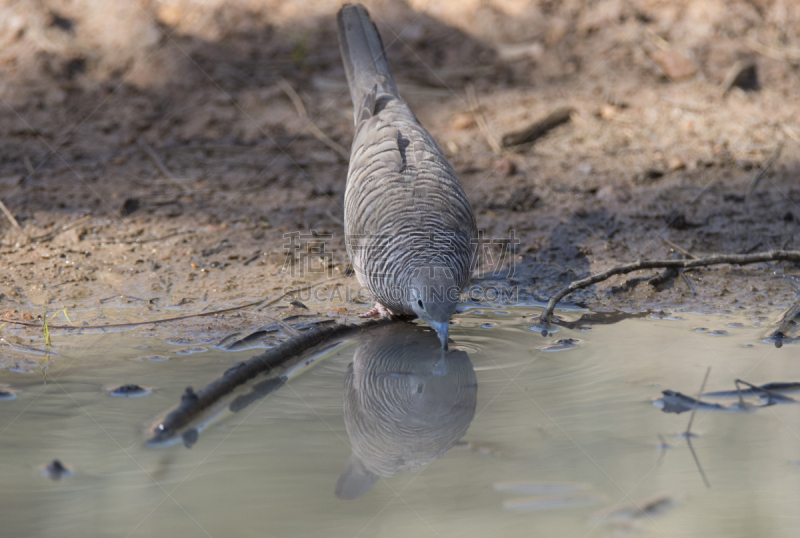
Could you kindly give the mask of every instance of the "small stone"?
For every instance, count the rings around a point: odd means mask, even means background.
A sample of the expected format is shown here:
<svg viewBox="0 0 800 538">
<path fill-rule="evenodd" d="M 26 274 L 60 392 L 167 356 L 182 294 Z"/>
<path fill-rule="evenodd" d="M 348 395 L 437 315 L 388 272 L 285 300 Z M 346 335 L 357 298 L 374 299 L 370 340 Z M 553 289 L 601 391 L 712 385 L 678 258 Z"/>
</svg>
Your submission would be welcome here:
<svg viewBox="0 0 800 538">
<path fill-rule="evenodd" d="M 63 477 L 69 477 L 74 475 L 74 472 L 65 466 L 58 459 L 54 459 L 53 461 L 43 468 L 41 472 L 42 476 L 49 478 L 55 481 L 59 480 Z"/>
<path fill-rule="evenodd" d="M 655 168 L 648 168 L 641 172 L 638 177 L 639 181 L 644 183 L 653 182 L 665 176 L 663 171 Z"/>
<path fill-rule="evenodd" d="M 757 91 L 760 87 L 758 79 L 756 64 L 751 60 L 746 62 L 736 62 L 730 69 L 721 85 L 723 92 L 726 93 L 735 87 L 739 88 L 746 91 Z"/>
<path fill-rule="evenodd" d="M 674 157 L 669 160 L 667 167 L 669 171 L 674 171 L 682 169 L 686 167 L 686 165 L 682 159 L 678 157 Z"/>
<path fill-rule="evenodd" d="M 148 395 L 151 391 L 145 388 L 135 384 L 127 384 L 115 388 L 110 391 L 110 395 L 115 397 L 132 398 L 140 397 Z"/>
<path fill-rule="evenodd" d="M 544 40 L 547 45 L 553 45 L 562 40 L 567 34 L 570 28 L 570 24 L 567 19 L 558 17 L 551 17 L 548 23 L 548 30 Z"/>
<path fill-rule="evenodd" d="M 451 120 L 450 127 L 456 130 L 462 130 L 469 129 L 475 127 L 476 123 L 473 115 L 469 113 L 459 113 L 455 114 Z"/>
<path fill-rule="evenodd" d="M 541 197 L 537 195 L 531 187 L 526 186 L 518 189 L 513 193 L 509 202 L 509 209 L 514 212 L 525 212 L 536 208 L 542 202 Z"/>
<path fill-rule="evenodd" d="M 652 58 L 663 70 L 667 77 L 675 81 L 684 80 L 694 75 L 697 71 L 695 64 L 688 58 L 684 55 L 676 51 L 672 50 L 665 51 L 659 50 L 653 54 Z"/>
<path fill-rule="evenodd" d="M 613 119 L 619 111 L 618 107 L 611 104 L 606 104 L 601 107 L 600 112 L 600 116 L 602 119 L 609 120 Z"/>
<path fill-rule="evenodd" d="M 494 162 L 492 166 L 492 169 L 498 172 L 502 175 L 507 177 L 512 175 L 516 173 L 517 169 L 517 166 L 513 159 L 507 158 L 501 158 Z"/>
<path fill-rule="evenodd" d="M 119 211 L 120 216 L 124 217 L 129 215 L 140 209 L 141 203 L 139 199 L 135 198 L 127 198 L 123 203 Z"/>
</svg>

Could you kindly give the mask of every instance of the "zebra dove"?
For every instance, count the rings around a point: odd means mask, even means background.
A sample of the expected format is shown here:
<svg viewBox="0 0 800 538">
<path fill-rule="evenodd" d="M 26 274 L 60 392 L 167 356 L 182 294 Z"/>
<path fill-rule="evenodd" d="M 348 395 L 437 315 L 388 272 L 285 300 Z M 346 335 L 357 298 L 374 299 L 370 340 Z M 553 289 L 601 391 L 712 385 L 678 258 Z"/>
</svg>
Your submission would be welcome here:
<svg viewBox="0 0 800 538">
<path fill-rule="evenodd" d="M 367 493 L 380 476 L 389 477 L 402 469 L 416 470 L 442 456 L 466 434 L 476 410 L 478 387 L 475 371 L 468 355 L 460 350 L 442 354 L 436 337 L 416 326 L 394 324 L 367 332 L 356 350 L 345 379 L 344 418 L 352 452 L 336 485 L 336 496 L 342 499 L 353 499 Z"/>
<path fill-rule="evenodd" d="M 400 96 L 389 66 L 381 38 L 366 9 L 359 5 L 344 5 L 338 14 L 340 48 L 354 109 L 355 129 L 345 195 L 345 230 L 347 250 L 359 283 L 368 290 L 376 301 L 375 307 L 363 316 L 418 316 L 435 330 L 445 351 L 448 343 L 449 321 L 455 310 L 459 295 L 470 279 L 477 243 L 476 221 L 470 204 L 446 156 Z"/>
</svg>

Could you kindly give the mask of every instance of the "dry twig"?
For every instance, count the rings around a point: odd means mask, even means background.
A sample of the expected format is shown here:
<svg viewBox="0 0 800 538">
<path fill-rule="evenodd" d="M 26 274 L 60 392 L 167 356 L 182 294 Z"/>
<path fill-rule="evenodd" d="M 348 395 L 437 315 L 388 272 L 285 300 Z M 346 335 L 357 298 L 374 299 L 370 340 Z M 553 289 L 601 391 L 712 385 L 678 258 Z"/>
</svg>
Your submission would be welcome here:
<svg viewBox="0 0 800 538">
<path fill-rule="evenodd" d="M 327 283 L 345 278 L 344 275 L 312 284 L 297 287 L 286 292 L 275 298 L 262 300 L 228 308 L 173 317 L 139 322 L 105 324 L 101 325 L 85 325 L 81 326 L 65 325 L 48 325 L 49 330 L 58 329 L 72 330 L 95 329 L 118 328 L 126 327 L 131 328 L 146 325 L 178 321 L 200 317 L 205 317 L 235 311 L 253 307 L 262 308 L 273 305 L 287 296 L 319 286 Z M 19 325 L 38 328 L 42 328 L 43 324 L 12 320 L 7 320 L 3 323 Z M 280 324 L 278 320 L 275 321 Z"/>
<path fill-rule="evenodd" d="M 781 153 L 783 146 L 781 142 L 764 161 L 761 165 L 758 171 L 751 182 L 749 186 L 745 197 L 745 201 L 748 202 L 751 196 L 764 176 L 771 170 Z"/>
<path fill-rule="evenodd" d="M 152 147 L 147 144 L 143 139 L 138 138 L 137 143 L 156 166 L 163 175 L 170 180 L 170 182 L 180 187 L 185 192 L 191 192 L 190 188 L 179 180 L 167 167 Z"/>
<path fill-rule="evenodd" d="M 672 248 L 678 251 L 688 257 L 692 259 L 698 258 L 688 250 L 673 242 L 661 236 L 662 241 L 663 241 Z"/>
<path fill-rule="evenodd" d="M 502 154 L 503 150 L 494 134 L 489 130 L 488 125 L 479 104 L 474 86 L 470 84 L 466 88 L 466 94 L 470 110 L 480 130 L 493 152 L 498 155 Z"/>
<path fill-rule="evenodd" d="M 746 38 L 744 41 L 745 45 L 752 49 L 754 51 L 767 57 L 780 61 L 800 60 L 800 50 L 794 49 L 784 49 L 782 50 L 770 47 L 750 38 Z"/>
<path fill-rule="evenodd" d="M 708 367 L 697 398 L 691 413 L 689 422 L 684 435 L 687 441 L 688 446 L 694 459 L 706 487 L 710 489 L 711 485 L 706 476 L 697 456 L 691 443 L 691 428 L 697 408 L 700 402 L 700 399 L 703 393 L 710 371 L 710 367 Z"/>
<path fill-rule="evenodd" d="M 553 312 L 558 302 L 565 297 L 576 290 L 585 288 L 608 279 L 613 276 L 645 269 L 665 268 L 684 269 L 723 264 L 742 265 L 772 261 L 787 261 L 800 263 L 800 251 L 792 250 L 773 250 L 771 251 L 748 254 L 738 254 L 718 255 L 688 260 L 641 260 L 628 264 L 615 267 L 603 272 L 573 282 L 560 290 L 550 298 L 547 306 L 541 316 L 542 323 L 550 323 Z"/>
<path fill-rule="evenodd" d="M 310 117 L 306 108 L 301 98 L 288 81 L 281 77 L 278 81 L 279 86 L 290 100 L 294 106 L 299 116 L 309 122 L 307 127 L 314 137 L 334 151 L 344 160 L 348 161 L 350 157 L 349 153 L 345 148 L 329 137 L 322 131 Z"/>
<path fill-rule="evenodd" d="M 6 217 L 11 223 L 14 228 L 19 229 L 21 228 L 18 222 L 10 211 L 0 199 L 0 210 Z"/>
</svg>

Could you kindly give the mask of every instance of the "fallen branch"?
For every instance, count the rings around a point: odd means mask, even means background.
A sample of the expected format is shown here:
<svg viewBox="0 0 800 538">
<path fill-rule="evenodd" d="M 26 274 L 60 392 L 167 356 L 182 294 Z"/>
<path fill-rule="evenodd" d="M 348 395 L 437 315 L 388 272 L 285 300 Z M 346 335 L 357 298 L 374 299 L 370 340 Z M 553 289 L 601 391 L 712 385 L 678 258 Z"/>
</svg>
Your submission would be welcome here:
<svg viewBox="0 0 800 538">
<path fill-rule="evenodd" d="M 317 327 L 283 342 L 275 347 L 238 364 L 230 368 L 221 376 L 196 393 L 189 386 L 182 396 L 180 404 L 153 428 L 153 435 L 147 443 L 151 445 L 159 445 L 175 439 L 179 434 L 188 448 L 197 440 L 198 432 L 196 427 L 180 432 L 204 412 L 241 385 L 264 373 L 270 373 L 291 359 L 313 347 L 335 338 L 354 332 L 372 328 L 392 322 L 388 319 L 384 318 L 356 324 L 339 324 L 331 326 Z M 264 385 L 256 391 L 257 396 L 261 397 L 278 388 L 286 381 L 285 376 L 279 375 L 264 381 Z M 234 412 L 243 406 L 244 402 L 235 400 L 229 406 Z"/>
<path fill-rule="evenodd" d="M 794 341 L 792 335 L 796 333 L 800 327 L 800 301 L 798 301 L 784 313 L 778 324 L 778 328 L 768 336 L 773 340 L 776 348 L 781 348 L 784 341 Z"/>
<path fill-rule="evenodd" d="M 739 254 L 717 255 L 709 257 L 686 260 L 675 259 L 667 260 L 640 260 L 636 262 L 612 268 L 608 270 L 571 283 L 554 294 L 550 299 L 540 318 L 544 324 L 549 324 L 554 310 L 558 302 L 574 291 L 585 288 L 606 280 L 615 275 L 625 274 L 640 270 L 662 268 L 684 269 L 723 264 L 742 265 L 772 261 L 787 261 L 800 263 L 800 251 L 792 250 L 772 250 L 772 251 L 749 254 Z"/>
<path fill-rule="evenodd" d="M 504 147 L 516 150 L 523 150 L 529 147 L 537 140 L 546 134 L 551 130 L 569 121 L 575 110 L 571 107 L 565 107 L 556 109 L 540 120 L 522 130 L 507 134 L 502 137 L 502 143 Z"/>
</svg>

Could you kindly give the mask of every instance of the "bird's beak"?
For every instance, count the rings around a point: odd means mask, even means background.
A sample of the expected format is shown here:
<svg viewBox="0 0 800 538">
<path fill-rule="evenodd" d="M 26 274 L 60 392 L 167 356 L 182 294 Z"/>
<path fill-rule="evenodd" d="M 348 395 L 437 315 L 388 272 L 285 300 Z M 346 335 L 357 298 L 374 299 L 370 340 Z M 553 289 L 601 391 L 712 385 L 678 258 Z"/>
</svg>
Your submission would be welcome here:
<svg viewBox="0 0 800 538">
<path fill-rule="evenodd" d="M 441 322 L 431 321 L 430 323 L 436 332 L 442 344 L 442 348 L 447 351 L 448 345 L 449 325 L 449 321 Z"/>
</svg>

